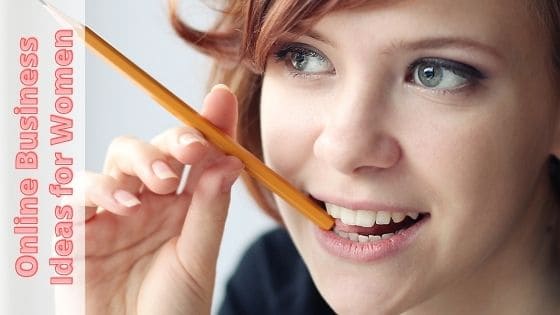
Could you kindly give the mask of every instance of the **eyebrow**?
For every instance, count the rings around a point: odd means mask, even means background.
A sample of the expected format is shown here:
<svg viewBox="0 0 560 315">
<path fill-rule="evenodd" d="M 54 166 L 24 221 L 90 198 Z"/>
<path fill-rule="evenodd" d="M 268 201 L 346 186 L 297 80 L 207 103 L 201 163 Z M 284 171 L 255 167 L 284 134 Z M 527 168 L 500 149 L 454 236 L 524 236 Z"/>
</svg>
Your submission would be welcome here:
<svg viewBox="0 0 560 315">
<path fill-rule="evenodd" d="M 410 50 L 433 49 L 451 47 L 467 49 L 476 49 L 492 56 L 497 59 L 504 59 L 504 58 L 495 47 L 485 44 L 469 38 L 459 37 L 435 37 L 433 38 L 427 38 L 415 41 L 407 42 L 403 41 L 393 42 L 390 47 L 385 49 L 383 52 L 389 54 L 395 50 L 400 49 Z"/>
<path fill-rule="evenodd" d="M 497 59 L 503 60 L 504 56 L 494 47 L 469 38 L 461 37 L 435 37 L 433 38 L 425 38 L 408 42 L 404 40 L 395 41 L 382 51 L 383 54 L 390 54 L 397 50 L 411 50 L 434 49 L 450 47 L 466 49 L 476 49 L 492 56 Z M 309 30 L 305 35 L 316 40 L 324 43 L 333 47 L 336 47 L 330 40 L 321 34 L 313 30 Z"/>
<path fill-rule="evenodd" d="M 305 35 L 309 37 L 324 43 L 330 46 L 335 47 L 335 45 L 325 37 L 319 33 L 313 30 L 310 30 L 303 35 Z"/>
</svg>

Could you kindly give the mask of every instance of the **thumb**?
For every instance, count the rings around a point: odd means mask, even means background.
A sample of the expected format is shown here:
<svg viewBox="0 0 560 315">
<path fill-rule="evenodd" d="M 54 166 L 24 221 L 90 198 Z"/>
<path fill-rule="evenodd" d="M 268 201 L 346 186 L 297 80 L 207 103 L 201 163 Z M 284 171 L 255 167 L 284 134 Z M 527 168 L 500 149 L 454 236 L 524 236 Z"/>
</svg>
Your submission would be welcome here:
<svg viewBox="0 0 560 315">
<path fill-rule="evenodd" d="M 201 114 L 210 121 L 217 127 L 228 134 L 230 136 L 235 136 L 237 121 L 238 102 L 236 97 L 226 85 L 222 84 L 218 84 L 213 87 L 211 91 L 204 100 L 204 105 L 202 109 Z"/>
<path fill-rule="evenodd" d="M 229 205 L 231 187 L 243 168 L 242 161 L 232 156 L 225 156 L 203 172 L 195 191 L 181 233 L 177 241 L 177 255 L 182 265 L 202 288 L 212 290 L 214 282 L 215 268 Z"/>
</svg>

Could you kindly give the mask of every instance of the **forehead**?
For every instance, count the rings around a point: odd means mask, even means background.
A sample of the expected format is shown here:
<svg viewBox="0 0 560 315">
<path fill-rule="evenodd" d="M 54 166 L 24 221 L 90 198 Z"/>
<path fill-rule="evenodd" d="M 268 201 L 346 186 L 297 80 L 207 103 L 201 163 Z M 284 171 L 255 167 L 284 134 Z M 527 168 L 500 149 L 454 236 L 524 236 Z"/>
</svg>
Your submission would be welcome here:
<svg viewBox="0 0 560 315">
<path fill-rule="evenodd" d="M 370 31 L 378 34 L 407 27 L 409 31 L 413 31 L 426 29 L 443 32 L 447 29 L 453 30 L 460 29 L 473 32 L 484 32 L 479 35 L 490 34 L 492 30 L 497 32 L 523 34 L 542 31 L 537 24 L 538 16 L 535 9 L 524 0 L 395 0 L 367 1 L 359 6 L 349 9 L 337 10 L 328 14 L 318 22 L 318 25 L 325 24 L 333 25 L 342 30 L 359 25 L 364 22 L 370 26 Z"/>
<path fill-rule="evenodd" d="M 386 1 L 369 1 L 358 7 L 331 12 L 315 24 L 311 31 L 328 39 L 362 47 L 375 42 L 403 41 L 414 40 L 420 37 L 459 37 L 483 43 L 500 51 L 512 58 L 527 58 L 526 54 L 534 54 L 540 49 L 547 52 L 549 39 L 537 19 L 538 16 L 533 8 L 524 0 L 390 0 Z M 348 41 L 348 37 L 355 40 Z"/>
</svg>

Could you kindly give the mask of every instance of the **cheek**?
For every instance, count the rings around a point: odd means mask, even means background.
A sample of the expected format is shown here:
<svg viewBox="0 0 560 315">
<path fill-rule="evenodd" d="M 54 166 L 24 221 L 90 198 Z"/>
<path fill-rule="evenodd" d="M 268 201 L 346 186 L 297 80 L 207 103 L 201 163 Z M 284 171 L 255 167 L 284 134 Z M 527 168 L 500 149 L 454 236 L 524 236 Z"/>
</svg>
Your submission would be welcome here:
<svg viewBox="0 0 560 315">
<path fill-rule="evenodd" d="M 472 251 L 488 251 L 499 244 L 512 230 L 519 228 L 520 219 L 526 216 L 534 198 L 535 188 L 539 182 L 542 169 L 548 155 L 547 151 L 548 127 L 536 128 L 544 121 L 543 112 L 524 112 L 522 108 L 527 107 L 529 103 L 521 105 L 519 100 L 507 102 L 502 97 L 501 102 L 488 102 L 488 109 L 473 111 L 472 115 L 464 113 L 460 115 L 446 115 L 446 119 L 431 115 L 433 123 L 416 125 L 416 134 L 408 136 L 411 170 L 424 185 L 426 191 L 423 195 L 432 199 L 428 202 L 434 207 L 434 218 L 445 224 L 438 225 L 441 231 L 467 248 L 472 245 Z M 466 234 L 471 241 L 465 241 Z"/>
<path fill-rule="evenodd" d="M 402 115 L 400 127 L 404 132 L 399 135 L 411 167 L 411 171 L 418 171 L 426 183 L 440 186 L 432 188 L 436 199 L 440 197 L 438 191 L 453 193 L 452 200 L 500 194 L 511 195 L 514 186 L 527 186 L 536 176 L 547 157 L 551 126 L 547 111 L 542 104 L 532 104 L 531 98 L 524 98 L 505 88 L 499 89 L 493 87 L 491 95 L 484 94 L 482 101 L 472 102 L 463 107 L 459 105 L 437 105 L 416 101 L 415 107 L 419 110 L 413 116 L 408 112 Z"/>
<path fill-rule="evenodd" d="M 496 190 L 504 187 L 497 182 L 506 181 L 509 160 L 499 148 L 506 145 L 498 139 L 502 138 L 499 131 L 491 130 L 486 122 L 460 119 L 456 121 L 449 119 L 428 130 L 427 135 L 416 134 L 415 137 L 422 136 L 421 140 L 411 145 L 412 154 L 410 162 L 418 171 L 420 176 L 428 186 L 432 186 L 433 196 L 435 204 L 458 205 L 476 202 L 478 198 L 496 194 Z M 451 209 L 442 209 L 442 213 L 454 212 Z"/>
<path fill-rule="evenodd" d="M 444 140 L 442 145 L 452 153 L 439 159 L 445 162 L 441 165 L 456 181 L 450 182 L 455 191 L 463 193 L 462 199 L 473 198 L 476 203 L 483 202 L 493 209 L 500 205 L 491 203 L 501 201 L 509 201 L 522 203 L 520 199 L 528 197 L 536 182 L 547 156 L 546 146 L 539 140 L 544 139 L 534 124 L 526 122 L 532 118 L 513 115 L 502 120 L 498 118 L 484 118 L 470 123 L 469 127 L 456 131 L 455 137 L 450 137 L 450 141 Z"/>
<path fill-rule="evenodd" d="M 277 83 L 272 79 L 265 77 L 262 88 L 261 105 L 261 128 L 263 152 L 265 163 L 289 180 L 294 180 L 296 175 L 300 175 L 306 164 L 312 157 L 313 144 L 319 131 L 317 115 L 309 104 L 301 101 L 309 98 L 298 94 L 292 89 L 287 89 L 284 84 Z"/>
</svg>

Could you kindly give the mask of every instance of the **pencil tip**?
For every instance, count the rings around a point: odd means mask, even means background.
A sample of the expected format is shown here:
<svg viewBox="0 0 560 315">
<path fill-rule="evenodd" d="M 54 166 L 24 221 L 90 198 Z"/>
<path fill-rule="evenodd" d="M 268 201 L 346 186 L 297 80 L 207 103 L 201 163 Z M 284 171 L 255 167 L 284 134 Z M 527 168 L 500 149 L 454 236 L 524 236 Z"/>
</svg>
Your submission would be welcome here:
<svg viewBox="0 0 560 315">
<path fill-rule="evenodd" d="M 81 31 L 79 32 L 83 32 L 83 27 L 82 23 L 72 18 L 60 11 L 60 10 L 49 3 L 48 0 L 37 0 L 38 2 L 42 4 L 45 9 L 58 21 L 62 24 L 64 25 L 68 25 L 75 29 Z"/>
</svg>

